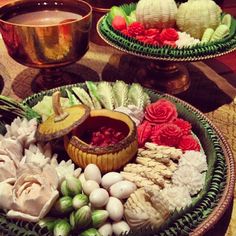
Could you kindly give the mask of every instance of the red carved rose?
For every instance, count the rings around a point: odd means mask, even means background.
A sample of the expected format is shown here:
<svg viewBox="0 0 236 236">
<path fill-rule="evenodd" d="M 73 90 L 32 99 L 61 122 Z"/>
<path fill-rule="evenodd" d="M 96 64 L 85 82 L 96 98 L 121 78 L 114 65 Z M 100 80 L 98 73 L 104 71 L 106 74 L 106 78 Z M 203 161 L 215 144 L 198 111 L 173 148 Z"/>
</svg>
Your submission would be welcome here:
<svg viewBox="0 0 236 236">
<path fill-rule="evenodd" d="M 160 145 L 170 146 L 177 147 L 181 138 L 183 135 L 183 134 L 181 130 L 177 125 L 173 124 L 163 124 L 161 125 L 157 125 L 157 126 L 153 128 L 153 130 L 151 138 L 152 141 L 157 144 Z"/>
<path fill-rule="evenodd" d="M 187 135 L 183 136 L 180 140 L 178 147 L 184 151 L 191 150 L 200 151 L 200 146 L 197 140 L 191 135 Z"/>
<path fill-rule="evenodd" d="M 159 41 L 160 35 L 160 30 L 155 28 L 149 28 L 151 29 L 147 29 L 146 28 L 145 33 L 146 38 L 153 39 L 155 41 Z"/>
<path fill-rule="evenodd" d="M 180 118 L 177 118 L 174 122 L 173 120 L 173 124 L 177 125 L 182 131 L 184 134 L 185 135 L 186 135 L 190 134 L 191 128 L 192 128 L 190 123 L 189 122 L 184 120 Z"/>
<path fill-rule="evenodd" d="M 144 121 L 141 125 L 139 125 L 137 129 L 138 137 L 138 143 L 139 147 L 143 147 L 145 143 L 146 142 L 147 142 L 150 137 L 152 133 L 152 126 L 148 121 Z"/>
<path fill-rule="evenodd" d="M 128 34 L 134 37 L 138 35 L 143 35 L 145 33 L 145 29 L 143 25 L 139 22 L 134 22 L 130 24 L 127 29 L 128 30 Z"/>
<path fill-rule="evenodd" d="M 157 124 L 168 123 L 174 121 L 177 117 L 177 111 L 175 105 L 167 100 L 163 99 L 158 100 L 158 101 L 147 106 L 145 113 L 145 119 L 152 123 L 153 124 Z"/>
<path fill-rule="evenodd" d="M 172 28 L 167 28 L 169 29 L 163 29 L 160 35 L 160 40 L 163 42 L 167 41 L 174 42 L 178 40 L 179 38 L 178 34 L 176 30 Z"/>
</svg>

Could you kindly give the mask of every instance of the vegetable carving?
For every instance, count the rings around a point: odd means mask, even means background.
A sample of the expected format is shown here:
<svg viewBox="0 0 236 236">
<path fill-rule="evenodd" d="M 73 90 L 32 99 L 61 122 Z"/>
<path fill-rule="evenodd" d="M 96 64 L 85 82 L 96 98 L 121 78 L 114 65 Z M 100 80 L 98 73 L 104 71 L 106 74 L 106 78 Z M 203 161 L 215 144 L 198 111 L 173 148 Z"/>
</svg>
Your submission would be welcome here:
<svg viewBox="0 0 236 236">
<path fill-rule="evenodd" d="M 218 25 L 220 24 L 221 18 L 221 10 L 219 6 L 212 0 L 188 0 L 188 2 L 181 4 L 179 8 L 178 9 L 176 23 L 177 21 L 177 25 L 181 31 L 184 31 L 188 33 L 193 37 L 199 39 L 201 39 L 205 30 L 208 28 L 211 28 L 215 30 Z"/>
<path fill-rule="evenodd" d="M 164 0 L 166 1 L 160 0 L 140 0 L 137 5 L 136 12 L 136 17 L 138 22 L 142 23 L 145 27 L 146 28 L 160 28 L 160 29 L 172 27 L 175 25 L 175 19 L 177 11 L 177 6 L 174 0 Z"/>
<path fill-rule="evenodd" d="M 78 105 L 63 109 L 60 103 L 60 92 L 58 91 L 52 95 L 52 99 L 54 114 L 48 118 L 45 122 L 41 123 L 38 128 L 36 134 L 37 140 L 42 141 L 47 141 L 58 138 L 68 133 L 74 128 L 84 121 L 89 115 L 89 111 L 90 111 L 89 107 L 88 107 L 84 105 Z"/>
</svg>

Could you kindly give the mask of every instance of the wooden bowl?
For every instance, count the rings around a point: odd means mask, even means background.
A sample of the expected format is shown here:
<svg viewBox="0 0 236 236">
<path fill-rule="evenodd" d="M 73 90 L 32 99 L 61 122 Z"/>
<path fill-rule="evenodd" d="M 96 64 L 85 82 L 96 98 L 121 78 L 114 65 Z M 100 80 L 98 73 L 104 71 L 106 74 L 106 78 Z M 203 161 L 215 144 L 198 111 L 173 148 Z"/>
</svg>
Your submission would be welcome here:
<svg viewBox="0 0 236 236">
<path fill-rule="evenodd" d="M 136 127 L 134 123 L 129 116 L 125 114 L 104 109 L 100 110 L 92 110 L 89 118 L 75 129 L 72 133 L 65 136 L 64 141 L 65 148 L 70 158 L 78 165 L 84 169 L 88 164 L 92 163 L 97 165 L 103 173 L 118 170 L 131 160 L 135 155 L 137 151 L 138 147 L 137 138 Z M 103 147 L 99 147 L 91 146 L 86 138 L 84 138 L 86 133 L 96 130 L 103 126 L 115 127 L 125 135 L 125 138 L 120 141 L 114 145 L 110 145 Z"/>
</svg>

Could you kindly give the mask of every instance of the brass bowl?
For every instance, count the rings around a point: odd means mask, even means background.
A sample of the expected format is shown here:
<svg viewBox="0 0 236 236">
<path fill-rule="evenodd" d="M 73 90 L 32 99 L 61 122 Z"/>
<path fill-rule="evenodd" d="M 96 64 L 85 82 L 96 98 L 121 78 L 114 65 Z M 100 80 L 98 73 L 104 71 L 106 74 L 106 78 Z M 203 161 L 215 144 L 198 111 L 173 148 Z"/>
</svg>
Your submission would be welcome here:
<svg viewBox="0 0 236 236">
<path fill-rule="evenodd" d="M 135 155 L 137 153 L 138 147 L 136 128 L 134 123 L 129 116 L 119 112 L 110 111 L 110 110 L 103 109 L 101 110 L 92 110 L 90 113 L 90 117 L 73 131 L 72 135 L 66 135 L 64 138 L 64 142 L 65 148 L 68 154 L 73 161 L 78 165 L 84 169 L 90 163 L 96 164 L 103 173 L 118 170 L 131 160 Z M 97 130 L 108 123 L 115 127 L 119 127 L 119 130 L 121 130 L 126 134 L 125 138 L 120 141 L 114 145 L 110 145 L 105 147 L 95 147 L 90 145 L 82 138 L 88 129 Z"/>
<path fill-rule="evenodd" d="M 42 68 L 51 68 L 57 66 L 63 66 L 74 62 L 80 59 L 86 52 L 89 46 L 89 34 L 92 22 L 92 7 L 87 3 L 80 0 L 18 0 L 5 5 L 0 8 L 0 30 L 9 54 L 12 58 L 21 64 L 31 67 Z M 61 12 L 62 12 L 73 15 L 73 17 L 66 17 L 67 21 L 61 22 L 54 22 L 55 18 L 62 17 Z M 38 17 L 46 20 L 45 16 L 51 19 L 47 22 L 39 22 L 32 17 L 27 19 L 26 14 L 30 13 L 34 13 L 36 18 Z"/>
</svg>

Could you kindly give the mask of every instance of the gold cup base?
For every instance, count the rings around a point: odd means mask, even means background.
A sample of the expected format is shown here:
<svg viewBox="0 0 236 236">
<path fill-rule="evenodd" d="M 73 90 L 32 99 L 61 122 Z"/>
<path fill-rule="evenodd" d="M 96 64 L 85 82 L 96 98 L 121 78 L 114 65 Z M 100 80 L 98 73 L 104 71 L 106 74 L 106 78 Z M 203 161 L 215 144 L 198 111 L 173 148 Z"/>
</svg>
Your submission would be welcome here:
<svg viewBox="0 0 236 236">
<path fill-rule="evenodd" d="M 80 77 L 79 75 L 72 72 L 61 70 L 63 69 L 58 68 L 54 68 L 52 69 L 42 69 L 34 78 L 32 82 L 31 87 L 33 92 L 37 93 L 41 91 L 50 89 L 66 85 L 71 84 L 77 83 L 81 81 Z"/>
<path fill-rule="evenodd" d="M 171 94 L 177 94 L 185 91 L 189 88 L 190 84 L 190 80 L 188 71 L 186 67 L 182 64 L 178 63 L 166 62 L 161 62 L 151 61 L 151 62 L 148 66 L 140 68 L 137 73 L 137 79 L 139 83 L 148 88 L 164 92 Z"/>
</svg>

